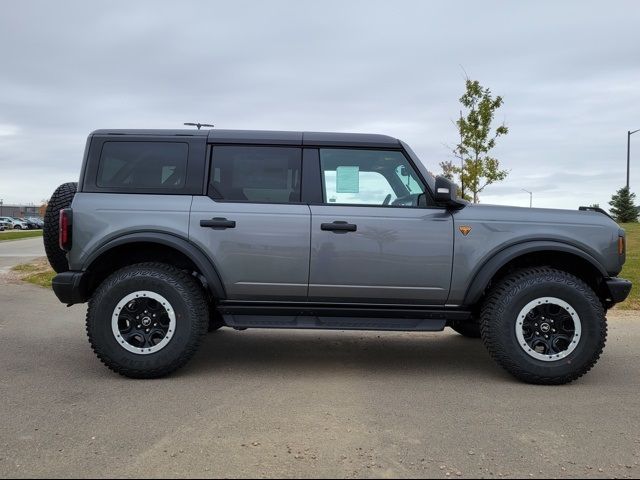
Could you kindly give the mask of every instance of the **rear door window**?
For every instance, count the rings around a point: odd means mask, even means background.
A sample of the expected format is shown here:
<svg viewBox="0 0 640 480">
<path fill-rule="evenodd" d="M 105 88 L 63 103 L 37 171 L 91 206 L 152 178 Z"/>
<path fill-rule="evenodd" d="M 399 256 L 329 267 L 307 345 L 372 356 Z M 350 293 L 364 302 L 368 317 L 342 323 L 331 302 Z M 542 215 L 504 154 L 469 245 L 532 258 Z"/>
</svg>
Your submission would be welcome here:
<svg viewBox="0 0 640 480">
<path fill-rule="evenodd" d="M 110 141 L 104 143 L 100 158 L 96 182 L 97 187 L 116 189 L 120 191 L 135 193 L 141 190 L 168 191 L 175 191 L 183 188 L 186 181 L 189 147 L 187 143 L 169 142 L 124 142 Z"/>
<path fill-rule="evenodd" d="M 219 146 L 214 146 L 212 157 L 212 167 L 210 175 L 209 194 L 213 199 L 236 202 L 271 203 L 296 203 L 301 201 L 301 182 L 302 152 L 300 148 L 290 147 Z"/>
</svg>

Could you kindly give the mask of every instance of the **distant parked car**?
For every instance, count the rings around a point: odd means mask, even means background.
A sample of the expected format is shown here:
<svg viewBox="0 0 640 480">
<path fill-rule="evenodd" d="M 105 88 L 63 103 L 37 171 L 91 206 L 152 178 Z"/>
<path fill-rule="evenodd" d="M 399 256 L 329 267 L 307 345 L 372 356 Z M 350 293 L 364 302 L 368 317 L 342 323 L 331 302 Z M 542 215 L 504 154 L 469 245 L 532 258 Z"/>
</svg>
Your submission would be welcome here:
<svg viewBox="0 0 640 480">
<path fill-rule="evenodd" d="M 28 229 L 36 229 L 40 228 L 39 224 L 35 221 L 30 218 L 18 217 L 17 220 L 26 224 Z"/>
<path fill-rule="evenodd" d="M 0 217 L 0 222 L 4 223 L 7 229 L 28 229 L 28 225 L 26 223 L 19 220 L 15 218 L 9 217 Z"/>
<path fill-rule="evenodd" d="M 5 227 L 3 223 L 0 223 L 0 231 L 4 231 L 5 229 Z"/>
<path fill-rule="evenodd" d="M 38 217 L 28 217 L 25 219 L 29 222 L 30 222 L 36 226 L 34 228 L 42 229 L 44 225 L 44 220 Z"/>
<path fill-rule="evenodd" d="M 35 228 L 35 225 L 32 224 L 22 217 L 13 217 L 13 219 L 24 224 L 25 224 L 27 229 L 31 229 Z"/>
<path fill-rule="evenodd" d="M 31 228 L 24 218 L 16 217 L 10 217 L 15 221 L 14 228 L 16 228 L 16 225 L 20 225 L 20 229 L 26 230 Z"/>
<path fill-rule="evenodd" d="M 10 218 L 13 222 L 13 228 L 16 229 L 26 230 L 29 228 L 27 223 L 18 218 L 14 217 L 10 217 Z"/>
</svg>

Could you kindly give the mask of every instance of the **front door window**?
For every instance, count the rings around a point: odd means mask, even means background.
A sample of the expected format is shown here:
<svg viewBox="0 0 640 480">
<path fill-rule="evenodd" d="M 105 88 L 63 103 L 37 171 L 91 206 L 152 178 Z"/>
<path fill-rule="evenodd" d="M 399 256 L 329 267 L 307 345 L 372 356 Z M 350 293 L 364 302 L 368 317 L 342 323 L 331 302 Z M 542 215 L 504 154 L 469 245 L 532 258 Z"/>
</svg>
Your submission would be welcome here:
<svg viewBox="0 0 640 480">
<path fill-rule="evenodd" d="M 418 197 L 425 192 L 424 185 L 403 154 L 398 151 L 342 149 L 321 149 L 320 153 L 324 198 L 324 203 L 331 204 L 401 207 L 418 207 Z"/>
</svg>

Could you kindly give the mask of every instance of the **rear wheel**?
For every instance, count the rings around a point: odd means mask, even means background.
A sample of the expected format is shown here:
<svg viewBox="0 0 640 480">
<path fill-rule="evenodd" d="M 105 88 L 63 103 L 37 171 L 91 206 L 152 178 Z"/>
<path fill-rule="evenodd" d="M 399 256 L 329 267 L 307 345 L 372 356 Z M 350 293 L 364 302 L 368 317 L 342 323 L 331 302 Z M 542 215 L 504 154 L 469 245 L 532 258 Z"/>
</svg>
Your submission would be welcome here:
<svg viewBox="0 0 640 480">
<path fill-rule="evenodd" d="M 122 375 L 134 378 L 156 378 L 169 374 L 182 366 L 193 356 L 207 331 L 208 323 L 208 307 L 203 290 L 193 277 L 169 265 L 158 263 L 142 263 L 123 268 L 115 272 L 100 285 L 89 302 L 86 324 L 89 341 L 100 360 L 110 369 Z"/>
<path fill-rule="evenodd" d="M 69 208 L 75 195 L 77 188 L 77 183 L 71 182 L 60 185 L 54 192 L 47 206 L 44 219 L 43 232 L 43 238 L 44 246 L 47 258 L 52 268 L 58 273 L 65 272 L 69 270 L 68 260 L 66 254 L 59 246 L 59 213 L 61 209 Z"/>
<path fill-rule="evenodd" d="M 483 340 L 493 358 L 504 368 L 518 378 L 528 383 L 543 384 L 564 384 L 579 378 L 590 370 L 598 360 L 606 343 L 607 327 L 604 309 L 598 297 L 588 285 L 578 278 L 566 272 L 544 267 L 521 270 L 506 277 L 491 290 L 482 308 L 480 329 Z"/>
</svg>

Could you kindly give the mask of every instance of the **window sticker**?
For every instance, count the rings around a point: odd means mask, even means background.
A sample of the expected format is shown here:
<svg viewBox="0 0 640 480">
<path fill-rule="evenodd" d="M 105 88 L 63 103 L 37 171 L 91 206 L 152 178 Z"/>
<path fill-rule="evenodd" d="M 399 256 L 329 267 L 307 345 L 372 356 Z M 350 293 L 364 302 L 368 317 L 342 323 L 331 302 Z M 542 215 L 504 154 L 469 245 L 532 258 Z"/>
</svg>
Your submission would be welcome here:
<svg viewBox="0 0 640 480">
<path fill-rule="evenodd" d="M 336 170 L 336 193 L 359 193 L 359 166 L 338 166 Z"/>
</svg>

